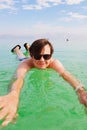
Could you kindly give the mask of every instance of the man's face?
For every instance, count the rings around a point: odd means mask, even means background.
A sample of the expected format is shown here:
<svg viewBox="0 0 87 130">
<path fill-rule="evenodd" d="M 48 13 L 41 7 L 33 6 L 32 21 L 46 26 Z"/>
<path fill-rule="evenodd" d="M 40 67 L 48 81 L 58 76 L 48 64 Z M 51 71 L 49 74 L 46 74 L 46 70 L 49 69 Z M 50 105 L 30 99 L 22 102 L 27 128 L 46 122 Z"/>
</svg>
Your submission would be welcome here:
<svg viewBox="0 0 87 130">
<path fill-rule="evenodd" d="M 51 59 L 51 55 L 50 57 L 51 52 L 50 47 L 49 45 L 45 45 L 42 50 L 39 56 L 36 57 L 37 58 L 36 60 L 34 56 L 32 57 L 33 61 L 34 64 L 36 68 L 43 69 L 47 68 L 49 66 Z M 39 60 L 38 58 L 39 57 Z"/>
</svg>

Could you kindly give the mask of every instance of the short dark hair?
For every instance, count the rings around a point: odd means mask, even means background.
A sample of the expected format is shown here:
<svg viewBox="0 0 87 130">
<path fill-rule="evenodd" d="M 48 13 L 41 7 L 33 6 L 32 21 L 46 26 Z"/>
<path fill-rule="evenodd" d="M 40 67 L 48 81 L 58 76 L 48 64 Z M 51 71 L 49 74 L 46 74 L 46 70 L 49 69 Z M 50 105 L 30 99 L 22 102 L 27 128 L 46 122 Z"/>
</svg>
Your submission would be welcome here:
<svg viewBox="0 0 87 130">
<path fill-rule="evenodd" d="M 29 43 L 24 43 L 24 47 L 27 47 L 25 46 Z"/>
<path fill-rule="evenodd" d="M 31 57 L 35 55 L 40 54 L 42 50 L 45 45 L 49 45 L 50 46 L 51 54 L 52 55 L 54 51 L 52 44 L 46 39 L 39 39 L 35 41 L 31 44 L 31 45 L 29 49 L 29 50 Z"/>
</svg>

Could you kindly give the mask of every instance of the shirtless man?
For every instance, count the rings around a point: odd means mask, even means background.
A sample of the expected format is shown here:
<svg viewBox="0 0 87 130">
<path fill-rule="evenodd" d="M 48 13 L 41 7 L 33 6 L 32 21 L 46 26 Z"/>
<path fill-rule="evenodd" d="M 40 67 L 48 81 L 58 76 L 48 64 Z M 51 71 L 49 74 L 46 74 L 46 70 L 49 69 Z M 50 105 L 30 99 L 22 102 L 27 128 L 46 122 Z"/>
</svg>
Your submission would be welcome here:
<svg viewBox="0 0 87 130">
<path fill-rule="evenodd" d="M 2 126 L 5 126 L 9 124 L 15 117 L 17 112 L 19 100 L 20 93 L 23 85 L 24 79 L 26 74 L 30 69 L 35 68 L 42 69 L 51 68 L 58 72 L 58 74 L 72 86 L 75 90 L 76 91 L 79 98 L 80 102 L 86 106 L 87 106 L 87 93 L 84 88 L 84 85 L 73 76 L 67 71 L 59 60 L 53 58 L 52 55 L 54 51 L 54 50 L 51 43 L 46 39 L 39 39 L 35 41 L 34 41 L 31 46 L 30 45 L 29 52 L 31 57 L 25 60 L 21 63 L 19 65 L 16 71 L 16 75 L 15 80 L 12 84 L 10 92 L 6 95 L 4 96 L 0 96 L 0 119 L 1 121 L 4 117 L 4 120 L 2 124 Z"/>
</svg>

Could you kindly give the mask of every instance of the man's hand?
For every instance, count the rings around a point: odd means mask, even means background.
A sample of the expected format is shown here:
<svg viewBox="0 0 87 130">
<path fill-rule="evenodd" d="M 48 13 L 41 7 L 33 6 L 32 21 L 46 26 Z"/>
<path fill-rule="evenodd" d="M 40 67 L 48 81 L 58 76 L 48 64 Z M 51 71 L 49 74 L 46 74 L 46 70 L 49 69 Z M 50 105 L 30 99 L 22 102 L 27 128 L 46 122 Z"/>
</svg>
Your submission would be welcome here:
<svg viewBox="0 0 87 130">
<path fill-rule="evenodd" d="M 4 119 L 3 124 L 2 122 L 2 126 L 6 126 L 13 121 L 13 120 L 16 116 L 18 114 L 16 114 L 18 106 L 18 101 L 19 99 L 16 92 L 14 91 L 10 92 L 8 95 L 2 96 L 0 96 L 0 120 Z"/>
<path fill-rule="evenodd" d="M 81 104 L 84 104 L 87 108 L 87 92 L 84 90 L 80 91 L 77 92 L 78 96 L 79 99 Z"/>
</svg>

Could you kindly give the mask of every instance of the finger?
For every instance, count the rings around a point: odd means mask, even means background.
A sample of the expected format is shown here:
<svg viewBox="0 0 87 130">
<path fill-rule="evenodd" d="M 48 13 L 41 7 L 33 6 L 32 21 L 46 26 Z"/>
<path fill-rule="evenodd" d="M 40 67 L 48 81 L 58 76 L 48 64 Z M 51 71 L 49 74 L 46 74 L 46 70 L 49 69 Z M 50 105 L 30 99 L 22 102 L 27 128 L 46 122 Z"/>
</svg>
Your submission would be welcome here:
<svg viewBox="0 0 87 130">
<path fill-rule="evenodd" d="M 85 105 L 87 108 L 87 101 L 86 99 Z"/>
<path fill-rule="evenodd" d="M 4 105 L 2 104 L 0 104 L 0 111 L 2 109 Z"/>
<path fill-rule="evenodd" d="M 15 116 L 12 121 L 12 124 L 15 124 L 18 116 L 17 112 L 15 115 Z"/>
<path fill-rule="evenodd" d="M 0 101 L 0 109 L 4 104 L 4 102 L 2 101 Z"/>
<path fill-rule="evenodd" d="M 1 120 L 8 114 L 8 110 L 3 108 L 0 112 L 0 120 Z"/>
<path fill-rule="evenodd" d="M 12 119 L 8 119 L 10 120 L 5 120 L 2 124 L 3 127 L 7 126 L 10 122 L 11 124 Z"/>
<path fill-rule="evenodd" d="M 6 126 L 10 123 L 11 123 L 14 117 L 12 116 L 14 115 L 8 114 L 6 118 L 5 119 L 5 120 L 2 124 L 2 126 Z"/>
</svg>

